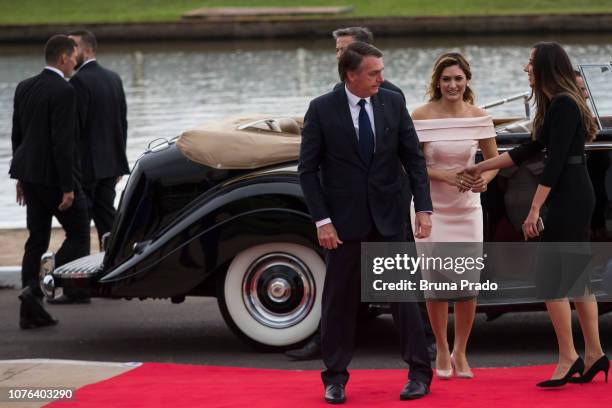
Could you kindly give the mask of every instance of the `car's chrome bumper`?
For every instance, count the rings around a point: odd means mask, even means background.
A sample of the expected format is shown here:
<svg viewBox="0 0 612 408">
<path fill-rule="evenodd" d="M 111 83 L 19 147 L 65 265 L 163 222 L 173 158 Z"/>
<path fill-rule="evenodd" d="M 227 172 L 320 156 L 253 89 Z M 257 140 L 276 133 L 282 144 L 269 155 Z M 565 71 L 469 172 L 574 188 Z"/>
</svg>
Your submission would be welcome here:
<svg viewBox="0 0 612 408">
<path fill-rule="evenodd" d="M 55 255 L 50 252 L 44 254 L 41 259 L 40 275 L 39 279 L 41 288 L 46 297 L 54 297 L 56 288 L 61 286 L 63 288 L 69 279 L 72 283 L 77 284 L 77 280 L 88 280 L 96 276 L 101 269 L 105 253 L 103 252 L 98 253 L 79 258 L 56 268 L 55 265 Z"/>
<path fill-rule="evenodd" d="M 52 252 L 46 252 L 41 258 L 41 263 L 39 275 L 39 280 L 41 289 L 45 296 L 52 298 L 55 296 L 55 281 L 53 275 L 55 268 L 55 254 Z"/>
</svg>

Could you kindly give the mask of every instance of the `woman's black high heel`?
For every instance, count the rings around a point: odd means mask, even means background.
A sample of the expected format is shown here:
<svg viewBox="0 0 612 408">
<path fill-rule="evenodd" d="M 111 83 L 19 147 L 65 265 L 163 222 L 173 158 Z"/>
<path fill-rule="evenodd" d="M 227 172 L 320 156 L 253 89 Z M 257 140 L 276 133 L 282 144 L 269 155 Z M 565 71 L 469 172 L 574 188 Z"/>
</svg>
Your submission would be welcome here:
<svg viewBox="0 0 612 408">
<path fill-rule="evenodd" d="M 568 371 L 565 376 L 559 379 L 553 379 L 544 381 L 537 384 L 538 387 L 547 388 L 559 387 L 564 385 L 569 382 L 573 375 L 577 373 L 581 375 L 584 370 L 584 363 L 581 357 L 578 357 Z"/>
<path fill-rule="evenodd" d="M 580 377 L 576 377 L 570 378 L 569 382 L 574 383 L 586 383 L 591 382 L 596 375 L 600 372 L 603 372 L 605 376 L 605 382 L 608 383 L 608 373 L 610 366 L 610 362 L 608 358 L 604 355 L 599 359 Z"/>
</svg>

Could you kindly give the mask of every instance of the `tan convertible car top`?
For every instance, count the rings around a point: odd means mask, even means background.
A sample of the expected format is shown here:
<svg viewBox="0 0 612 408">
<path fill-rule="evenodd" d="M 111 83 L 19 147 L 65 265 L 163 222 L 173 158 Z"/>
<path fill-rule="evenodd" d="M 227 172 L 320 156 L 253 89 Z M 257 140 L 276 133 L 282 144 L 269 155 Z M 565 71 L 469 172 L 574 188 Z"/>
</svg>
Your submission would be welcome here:
<svg viewBox="0 0 612 408">
<path fill-rule="evenodd" d="M 219 169 L 254 169 L 285 162 L 298 160 L 301 138 L 301 129 L 303 125 L 303 117 L 277 117 L 261 114 L 253 114 L 243 116 L 212 120 L 193 129 L 183 132 L 179 137 L 176 143 L 179 150 L 189 159 L 195 162 Z M 519 118 L 508 118 L 506 119 L 496 119 L 496 130 L 501 133 L 530 132 L 530 121 Z"/>
<path fill-rule="evenodd" d="M 178 149 L 189 159 L 195 162 L 219 169 L 253 169 L 298 159 L 301 139 L 302 118 L 275 118 L 268 115 L 250 115 L 207 122 L 191 130 L 183 132 L 176 142 Z"/>
</svg>

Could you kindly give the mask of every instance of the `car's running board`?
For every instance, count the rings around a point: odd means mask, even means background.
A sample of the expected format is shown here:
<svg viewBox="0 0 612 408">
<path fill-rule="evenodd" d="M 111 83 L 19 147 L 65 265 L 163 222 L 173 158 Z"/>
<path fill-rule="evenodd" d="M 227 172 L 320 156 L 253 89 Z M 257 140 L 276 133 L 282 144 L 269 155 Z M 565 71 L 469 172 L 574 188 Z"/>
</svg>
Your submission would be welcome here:
<svg viewBox="0 0 612 408">
<path fill-rule="evenodd" d="M 63 280 L 72 279 L 79 279 L 90 278 L 96 275 L 102 268 L 102 264 L 105 252 L 101 252 L 80 258 L 56 268 L 53 272 L 53 277 L 60 278 Z"/>
</svg>

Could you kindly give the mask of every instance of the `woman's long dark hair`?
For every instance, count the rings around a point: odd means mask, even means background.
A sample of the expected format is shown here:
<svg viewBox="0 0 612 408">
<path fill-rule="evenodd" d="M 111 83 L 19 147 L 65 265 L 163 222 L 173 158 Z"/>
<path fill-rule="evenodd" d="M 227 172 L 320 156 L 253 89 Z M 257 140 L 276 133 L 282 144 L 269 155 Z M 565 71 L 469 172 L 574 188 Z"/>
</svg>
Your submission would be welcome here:
<svg viewBox="0 0 612 408">
<path fill-rule="evenodd" d="M 534 84 L 532 98 L 535 98 L 536 111 L 533 128 L 533 136 L 537 135 L 542 126 L 544 118 L 551 102 L 544 90 L 553 96 L 560 94 L 564 94 L 570 97 L 576 104 L 586 130 L 586 141 L 592 141 L 595 137 L 597 130 L 592 114 L 582 93 L 576 82 L 575 73 L 569 57 L 565 51 L 557 42 L 540 42 L 533 46 L 534 51 L 531 63 L 533 71 Z"/>
</svg>

